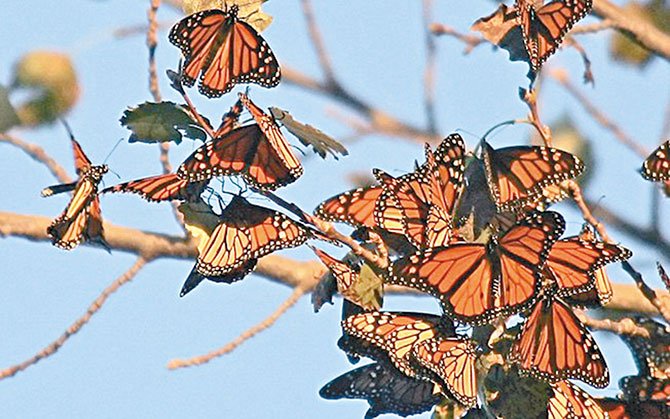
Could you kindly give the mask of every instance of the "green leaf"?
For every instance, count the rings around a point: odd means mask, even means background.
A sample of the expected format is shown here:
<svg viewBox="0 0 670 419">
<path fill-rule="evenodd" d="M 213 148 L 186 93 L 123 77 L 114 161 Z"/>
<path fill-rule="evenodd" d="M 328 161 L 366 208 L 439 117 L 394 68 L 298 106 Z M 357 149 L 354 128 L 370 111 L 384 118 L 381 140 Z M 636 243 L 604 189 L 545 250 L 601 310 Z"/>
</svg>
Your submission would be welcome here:
<svg viewBox="0 0 670 419">
<path fill-rule="evenodd" d="M 383 301 L 383 281 L 373 270 L 369 265 L 363 263 L 358 280 L 352 285 L 352 291 L 356 294 L 357 298 L 356 304 L 360 305 L 364 308 L 378 310 L 381 308 Z"/>
<path fill-rule="evenodd" d="M 20 124 L 19 118 L 14 108 L 9 100 L 8 94 L 8 90 L 4 86 L 0 85 L 0 132 L 4 132 L 12 127 Z"/>
<path fill-rule="evenodd" d="M 179 144 L 184 136 L 193 139 L 206 140 L 206 135 L 183 106 L 168 101 L 158 103 L 146 102 L 134 108 L 126 110 L 120 120 L 121 124 L 132 131 L 129 142 L 137 142 L 152 143 L 172 141 Z"/>
<path fill-rule="evenodd" d="M 271 106 L 270 111 L 275 120 L 282 122 L 285 127 L 304 145 L 313 147 L 313 151 L 325 159 L 327 153 L 329 153 L 337 160 L 339 154 L 344 156 L 348 155 L 347 149 L 340 143 L 320 130 L 310 125 L 296 121 L 287 111 Z"/>
</svg>

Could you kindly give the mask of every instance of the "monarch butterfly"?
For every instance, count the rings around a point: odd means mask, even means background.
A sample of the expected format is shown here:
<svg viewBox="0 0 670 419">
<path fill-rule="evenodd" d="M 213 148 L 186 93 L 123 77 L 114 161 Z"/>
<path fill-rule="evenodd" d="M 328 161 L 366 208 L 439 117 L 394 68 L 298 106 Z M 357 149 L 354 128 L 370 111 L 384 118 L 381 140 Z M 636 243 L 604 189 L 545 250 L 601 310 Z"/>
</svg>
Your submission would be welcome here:
<svg viewBox="0 0 670 419">
<path fill-rule="evenodd" d="M 475 363 L 476 359 L 475 346 L 468 339 L 454 338 L 434 338 L 417 343 L 411 354 L 411 359 L 416 362 L 430 372 L 427 376 L 434 382 L 438 383 L 449 395 L 465 406 L 473 406 L 476 401 L 477 392 Z"/>
<path fill-rule="evenodd" d="M 635 402 L 652 401 L 665 402 L 670 410 L 670 377 L 660 378 L 654 378 L 647 376 L 627 376 L 622 378 L 619 382 L 623 395 L 624 399 Z"/>
<path fill-rule="evenodd" d="M 577 379 L 598 388 L 606 387 L 609 382 L 609 371 L 602 355 L 595 341 L 586 328 L 575 315 L 570 307 L 565 304 L 560 298 L 549 291 L 535 306 L 525 322 L 521 331 L 510 352 L 510 360 L 519 366 L 520 371 L 542 380 L 554 383 L 566 379 Z"/>
<path fill-rule="evenodd" d="M 195 266 L 183 286 L 180 295 L 184 296 L 194 288 L 204 279 L 219 282 L 231 283 L 242 279 L 255 268 L 258 258 L 278 250 L 298 246 L 305 242 L 312 234 L 307 228 L 283 214 L 264 207 L 253 205 L 240 196 L 234 196 L 222 213 L 218 224 L 200 253 Z"/>
<path fill-rule="evenodd" d="M 517 313 L 533 303 L 541 284 L 541 272 L 550 248 L 563 232 L 565 224 L 560 214 L 551 211 L 542 213 L 530 213 L 500 238 L 492 237 L 487 244 L 473 243 L 456 243 L 449 246 L 424 250 L 398 260 L 390 267 L 387 283 L 408 286 L 430 294 L 440 299 L 441 305 L 448 315 L 466 323 L 482 325 L 499 316 Z"/>
<path fill-rule="evenodd" d="M 183 179 L 176 174 L 166 174 L 143 178 L 120 184 L 102 190 L 101 193 L 134 193 L 138 194 L 148 201 L 158 202 L 168 200 L 180 200 L 189 201 L 199 196 L 205 188 L 207 181 L 197 182 L 190 183 L 187 179 Z M 223 117 L 220 125 L 215 132 L 215 138 L 224 135 L 233 130 L 236 126 L 242 111 L 242 103 L 239 99 Z"/>
<path fill-rule="evenodd" d="M 326 267 L 330 270 L 336 281 L 338 292 L 347 300 L 363 308 L 371 308 L 359 298 L 353 287 L 359 279 L 360 275 L 360 268 L 356 267 L 335 258 L 323 251 L 312 246 L 309 246 L 319 258 Z"/>
<path fill-rule="evenodd" d="M 665 403 L 649 401 L 643 402 L 633 402 L 610 398 L 597 399 L 598 403 L 608 415 L 610 419 L 627 419 L 650 418 L 667 418 L 670 414 L 670 409 Z"/>
<path fill-rule="evenodd" d="M 610 263 L 629 259 L 633 255 L 629 250 L 621 246 L 597 241 L 592 231 L 586 225 L 580 235 L 558 240 L 552 247 L 546 262 L 546 267 L 552 274 L 558 285 L 558 294 L 563 297 L 576 295 L 592 290 L 596 293 L 596 301 L 604 306 L 612 297 L 611 285 L 604 271 L 604 266 Z M 587 302 L 585 296 L 577 300 Z"/>
<path fill-rule="evenodd" d="M 450 134 L 440 145 L 434 154 L 427 144 L 425 150 L 426 162 L 412 173 L 395 178 L 377 169 L 374 174 L 386 190 L 396 198 L 396 207 L 387 204 L 388 212 L 380 210 L 376 214 L 378 224 L 383 228 L 392 232 L 404 233 L 416 247 L 434 247 L 447 245 L 451 240 L 453 231 L 451 217 L 463 183 L 465 146 L 459 134 Z M 402 222 L 397 221 L 399 211 Z"/>
<path fill-rule="evenodd" d="M 529 57 L 532 70 L 537 72 L 546 59 L 556 51 L 565 36 L 574 25 L 578 21 L 588 14 L 592 7 L 592 0 L 554 0 L 537 8 L 532 0 L 516 0 L 517 21 L 522 33 L 526 49 Z"/>
<path fill-rule="evenodd" d="M 657 182 L 660 181 L 666 181 L 670 180 L 670 139 L 657 148 L 644 162 L 642 166 L 641 173 L 645 179 Z"/>
<path fill-rule="evenodd" d="M 250 111 L 257 123 L 235 129 L 204 145 L 191 154 L 182 164 L 177 171 L 178 176 L 191 182 L 203 181 L 216 176 L 240 175 L 255 188 L 263 190 L 273 190 L 293 182 L 303 174 L 302 166 L 274 121 L 240 92 L 240 99 L 245 107 Z"/>
<path fill-rule="evenodd" d="M 109 246 L 105 240 L 100 207 L 97 191 L 98 186 L 108 169 L 107 165 L 93 166 L 81 147 L 72 134 L 69 127 L 65 125 L 70 137 L 73 149 L 75 168 L 79 179 L 72 183 L 49 186 L 41 191 L 41 195 L 45 197 L 61 193 L 73 191 L 73 195 L 68 205 L 61 215 L 55 219 L 47 229 L 47 233 L 55 246 L 65 250 L 70 250 L 74 248 L 84 240 L 99 244 L 109 251 Z"/>
<path fill-rule="evenodd" d="M 484 140 L 482 146 L 482 154 L 489 188 L 499 211 L 512 210 L 518 210 L 524 206 L 530 204 L 543 195 L 544 188 L 578 176 L 584 171 L 584 165 L 577 157 L 567 152 L 553 148 L 537 146 L 517 146 L 494 149 Z"/>
<path fill-rule="evenodd" d="M 403 416 L 414 415 L 428 411 L 443 398 L 433 382 L 408 377 L 392 367 L 387 367 L 378 363 L 373 363 L 352 370 L 332 380 L 320 389 L 319 394 L 322 398 L 331 399 L 349 398 L 354 399 L 366 399 L 370 406 L 365 415 L 366 419 L 375 417 L 385 413 L 397 414 Z"/>
<path fill-rule="evenodd" d="M 169 39 L 172 44 L 180 48 L 185 60 L 183 67 L 182 82 L 189 87 L 194 85 L 199 76 L 199 91 L 207 97 L 216 98 L 228 92 L 238 83 L 255 83 L 265 87 L 275 87 L 281 79 L 281 71 L 276 58 L 266 41 L 248 24 L 238 18 L 238 6 L 234 5 L 225 11 L 214 9 L 198 12 L 184 18 L 171 29 Z"/>
<path fill-rule="evenodd" d="M 548 404 L 548 419 L 604 419 L 608 418 L 602 407 L 586 392 L 568 381 L 560 381 L 551 385 L 552 391 Z"/>
<path fill-rule="evenodd" d="M 472 405 L 476 399 L 476 388 L 474 367 L 475 357 L 473 345 L 468 340 L 456 337 L 450 338 L 443 337 L 450 328 L 441 318 L 425 314 L 413 313 L 370 312 L 350 316 L 342 322 L 344 337 L 339 343 L 344 349 L 357 355 L 373 357 L 376 361 L 390 363 L 401 372 L 410 377 L 428 378 L 438 383 L 446 396 L 451 397 L 468 406 Z M 355 339 L 347 341 L 347 337 Z"/>
<path fill-rule="evenodd" d="M 641 316 L 634 317 L 635 324 L 646 329 L 649 333 L 649 338 L 639 336 L 627 335 L 621 335 L 624 341 L 630 349 L 636 364 L 641 375 L 652 378 L 670 379 L 670 327 L 649 318 Z"/>
</svg>

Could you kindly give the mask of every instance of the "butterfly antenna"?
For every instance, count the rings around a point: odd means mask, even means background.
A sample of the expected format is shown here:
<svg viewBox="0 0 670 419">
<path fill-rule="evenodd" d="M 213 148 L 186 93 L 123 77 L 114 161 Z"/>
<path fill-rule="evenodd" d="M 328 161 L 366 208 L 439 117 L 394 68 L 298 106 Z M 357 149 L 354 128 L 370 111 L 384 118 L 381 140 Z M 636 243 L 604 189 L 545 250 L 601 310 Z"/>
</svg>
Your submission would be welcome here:
<svg viewBox="0 0 670 419">
<path fill-rule="evenodd" d="M 72 131 L 69 125 L 66 120 L 61 118 L 60 121 L 63 125 L 67 132 L 71 140 L 75 140 L 76 141 Z"/>
<path fill-rule="evenodd" d="M 119 145 L 124 139 L 125 138 L 120 138 L 115 144 L 104 159 L 103 164 L 105 164 Z"/>
</svg>

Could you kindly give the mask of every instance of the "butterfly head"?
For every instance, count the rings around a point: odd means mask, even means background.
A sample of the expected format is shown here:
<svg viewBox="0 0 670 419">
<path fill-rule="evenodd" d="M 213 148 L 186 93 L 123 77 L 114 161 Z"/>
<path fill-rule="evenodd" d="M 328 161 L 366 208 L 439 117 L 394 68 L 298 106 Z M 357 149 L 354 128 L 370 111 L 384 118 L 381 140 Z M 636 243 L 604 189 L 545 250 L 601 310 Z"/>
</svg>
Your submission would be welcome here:
<svg viewBox="0 0 670 419">
<path fill-rule="evenodd" d="M 87 170 L 81 177 L 86 177 L 95 183 L 99 183 L 102 179 L 104 175 L 110 170 L 107 164 L 101 164 L 103 165 L 91 166 Z"/>
</svg>

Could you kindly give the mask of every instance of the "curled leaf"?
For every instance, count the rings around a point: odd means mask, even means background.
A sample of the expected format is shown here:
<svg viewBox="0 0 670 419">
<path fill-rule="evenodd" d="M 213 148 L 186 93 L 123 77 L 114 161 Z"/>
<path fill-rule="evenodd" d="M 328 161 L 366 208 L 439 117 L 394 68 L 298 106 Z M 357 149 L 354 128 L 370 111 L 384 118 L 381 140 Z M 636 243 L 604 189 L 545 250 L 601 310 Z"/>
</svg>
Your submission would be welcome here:
<svg viewBox="0 0 670 419">
<path fill-rule="evenodd" d="M 294 119 L 289 112 L 276 107 L 271 107 L 270 112 L 275 120 L 282 122 L 285 127 L 305 146 L 311 146 L 320 157 L 325 159 L 328 152 L 337 160 L 339 154 L 344 156 L 348 155 L 348 150 L 340 143 L 320 130 L 308 124 L 305 124 Z"/>
<path fill-rule="evenodd" d="M 76 103 L 80 95 L 80 91 L 76 73 L 73 65 L 68 55 L 50 51 L 34 51 L 23 56 L 15 66 L 13 72 L 13 80 L 9 89 L 28 89 L 34 92 L 27 101 L 16 106 L 16 113 L 23 125 L 34 126 L 55 121 L 69 111 Z"/>
<path fill-rule="evenodd" d="M 183 106 L 167 101 L 158 103 L 146 102 L 136 107 L 125 110 L 120 120 L 121 124 L 132 131 L 128 142 L 138 142 L 151 143 L 172 141 L 179 144 L 184 136 L 191 139 L 206 140 L 206 134 Z"/>
</svg>

